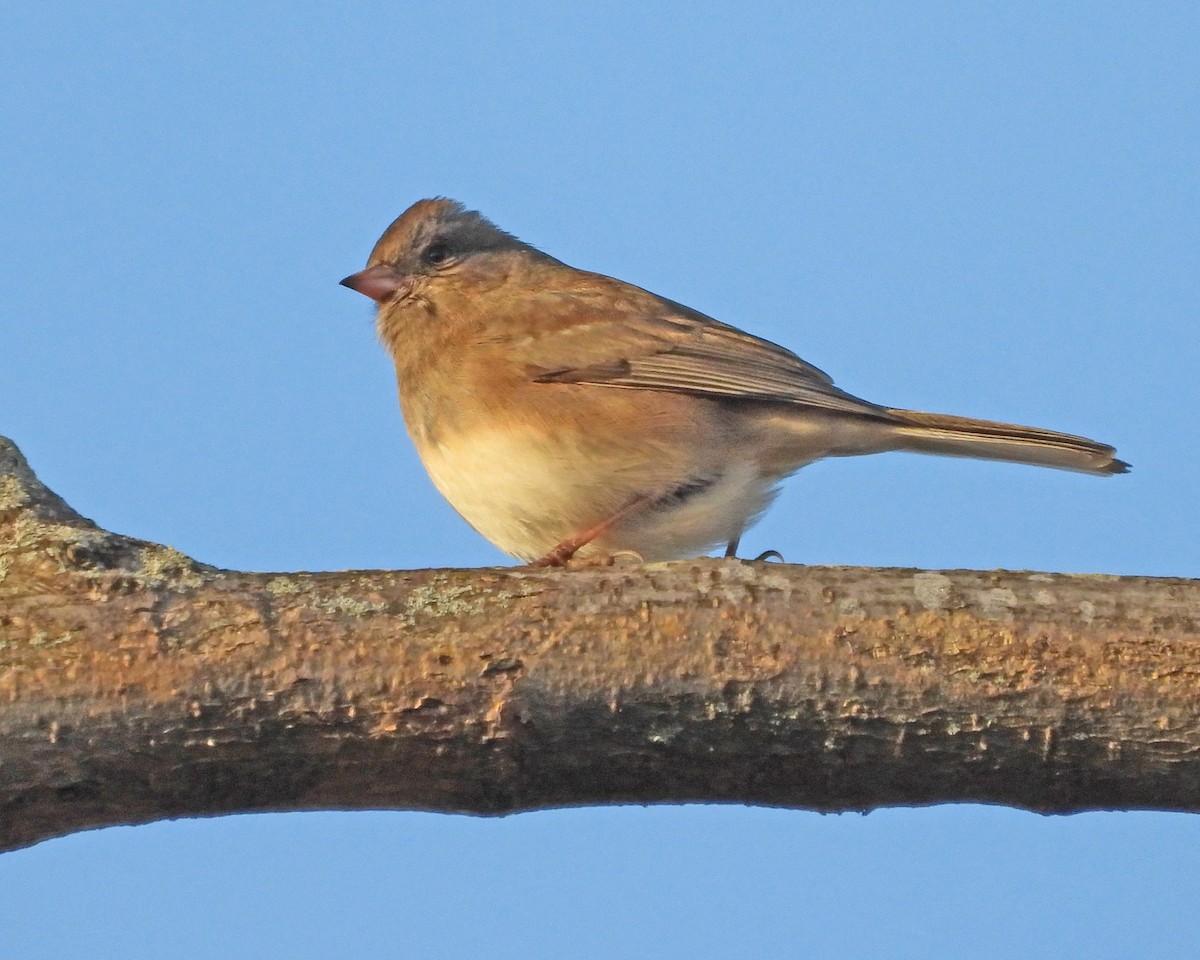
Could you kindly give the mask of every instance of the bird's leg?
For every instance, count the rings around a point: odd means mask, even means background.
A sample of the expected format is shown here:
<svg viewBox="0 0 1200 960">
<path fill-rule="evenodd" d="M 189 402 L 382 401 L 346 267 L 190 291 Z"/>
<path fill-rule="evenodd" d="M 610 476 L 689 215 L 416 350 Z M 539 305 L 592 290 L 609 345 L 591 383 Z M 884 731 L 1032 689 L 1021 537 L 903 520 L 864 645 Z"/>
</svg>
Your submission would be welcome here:
<svg viewBox="0 0 1200 960">
<path fill-rule="evenodd" d="M 762 562 L 770 559 L 775 558 L 782 562 L 785 562 L 782 555 L 779 551 L 771 549 L 762 553 L 748 562 L 755 563 Z M 740 540 L 740 535 L 728 543 L 724 557 L 736 559 L 736 553 Z"/>
<path fill-rule="evenodd" d="M 607 518 L 584 531 L 580 534 L 559 543 L 546 555 L 530 564 L 537 567 L 564 566 L 582 548 L 624 519 L 658 500 L 660 495 L 650 494 L 635 498 Z"/>
</svg>

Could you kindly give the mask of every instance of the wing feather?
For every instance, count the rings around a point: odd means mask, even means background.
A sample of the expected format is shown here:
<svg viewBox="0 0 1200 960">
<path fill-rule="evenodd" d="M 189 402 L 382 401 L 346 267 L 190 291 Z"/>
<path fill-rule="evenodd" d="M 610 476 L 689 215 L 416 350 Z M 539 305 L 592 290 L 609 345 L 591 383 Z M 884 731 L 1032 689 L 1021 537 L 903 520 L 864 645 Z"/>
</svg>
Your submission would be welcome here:
<svg viewBox="0 0 1200 960">
<path fill-rule="evenodd" d="M 555 291 L 545 306 L 559 325 L 553 334 L 541 330 L 523 345 L 531 358 L 530 377 L 540 383 L 577 383 L 620 388 L 656 390 L 722 398 L 797 404 L 827 410 L 891 418 L 885 409 L 837 389 L 829 375 L 784 348 L 631 285 L 595 274 L 587 274 L 573 289 Z"/>
</svg>

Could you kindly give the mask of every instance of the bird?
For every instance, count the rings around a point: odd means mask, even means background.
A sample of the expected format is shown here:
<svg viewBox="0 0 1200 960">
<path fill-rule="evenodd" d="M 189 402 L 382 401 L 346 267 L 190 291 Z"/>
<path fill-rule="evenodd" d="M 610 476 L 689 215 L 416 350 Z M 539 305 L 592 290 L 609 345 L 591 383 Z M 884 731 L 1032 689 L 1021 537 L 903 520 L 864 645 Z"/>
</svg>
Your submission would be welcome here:
<svg viewBox="0 0 1200 960">
<path fill-rule="evenodd" d="M 740 536 L 771 504 L 783 479 L 819 458 L 906 451 L 1046 466 L 1103 476 L 1129 470 L 1110 445 L 1046 429 L 881 406 L 845 392 L 826 373 L 781 346 L 619 279 L 569 266 L 512 235 L 457 201 L 442 197 L 416 201 L 385 230 L 368 257 L 367 266 L 340 283 L 376 302 L 376 333 L 395 364 L 403 422 L 435 487 L 476 531 L 506 554 L 538 566 L 604 562 L 625 553 L 647 562 L 697 557 L 726 544 L 726 556 L 735 556 Z"/>
</svg>

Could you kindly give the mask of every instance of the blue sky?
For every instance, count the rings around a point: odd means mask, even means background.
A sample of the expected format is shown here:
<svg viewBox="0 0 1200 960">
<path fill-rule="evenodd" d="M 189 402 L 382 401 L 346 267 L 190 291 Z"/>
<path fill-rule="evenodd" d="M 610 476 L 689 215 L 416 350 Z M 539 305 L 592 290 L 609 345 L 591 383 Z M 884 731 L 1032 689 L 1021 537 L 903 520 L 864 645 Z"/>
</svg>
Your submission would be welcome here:
<svg viewBox="0 0 1200 960">
<path fill-rule="evenodd" d="M 1116 444 L 1135 472 L 1107 480 L 1020 467 L 898 455 L 817 463 L 789 481 L 774 511 L 743 540 L 747 554 L 776 547 L 792 562 L 1200 575 L 1195 477 L 1200 476 L 1200 118 L 1200 10 L 1193 4 L 561 4 L 10 4 L 0 11 L 0 279 L 0 433 L 15 439 L 48 485 L 106 528 L 170 544 L 210 564 L 261 570 L 475 566 L 507 562 L 437 498 L 402 430 L 390 367 L 373 336 L 371 305 L 336 282 L 361 266 L 380 231 L 415 198 L 449 194 L 568 263 L 619 276 L 793 348 L 855 394 L 890 405 L 1004 419 L 1077 432 Z M 0 858 L 0 944 L 18 958 L 287 956 L 704 957 L 1159 957 L 1189 953 L 1200 935 L 1200 820 L 1165 813 L 1051 818 L 972 806 L 836 817 L 730 807 L 559 811 L 492 821 L 399 813 L 254 816 L 92 832 Z"/>
</svg>

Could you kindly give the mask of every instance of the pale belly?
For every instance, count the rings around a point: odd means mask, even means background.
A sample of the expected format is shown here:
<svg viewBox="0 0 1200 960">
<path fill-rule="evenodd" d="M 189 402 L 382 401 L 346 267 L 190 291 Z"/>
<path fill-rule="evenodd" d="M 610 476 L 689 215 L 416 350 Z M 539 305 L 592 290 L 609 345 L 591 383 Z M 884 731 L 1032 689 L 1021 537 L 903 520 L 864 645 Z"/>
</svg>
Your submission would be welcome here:
<svg viewBox="0 0 1200 960">
<path fill-rule="evenodd" d="M 735 538 L 768 506 L 774 495 L 774 478 L 764 478 L 750 458 L 695 473 L 664 461 L 664 457 L 634 447 L 614 446 L 599 452 L 584 438 L 570 439 L 517 428 L 478 430 L 451 443 L 427 443 L 423 455 L 424 464 L 437 489 L 480 534 L 508 554 L 528 561 L 542 557 L 560 543 L 583 533 L 642 496 L 654 501 L 621 521 L 580 551 L 581 556 L 631 550 L 650 561 L 695 556 Z"/>
</svg>

